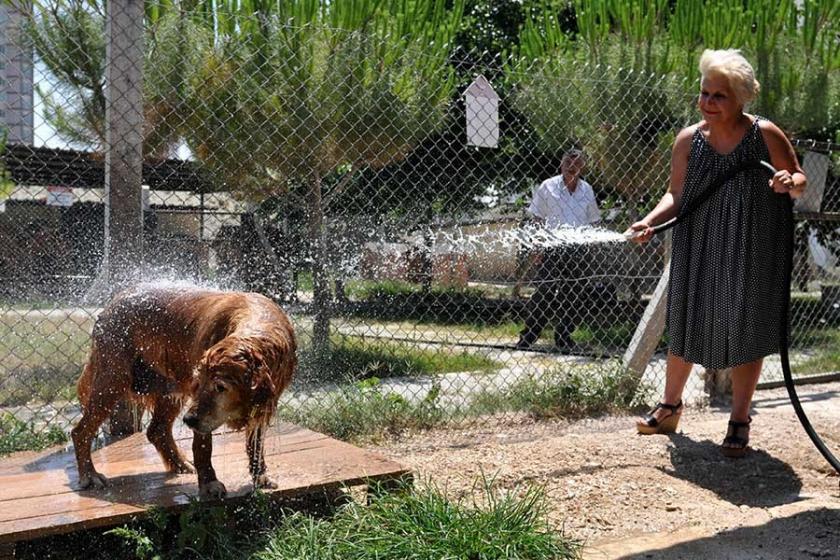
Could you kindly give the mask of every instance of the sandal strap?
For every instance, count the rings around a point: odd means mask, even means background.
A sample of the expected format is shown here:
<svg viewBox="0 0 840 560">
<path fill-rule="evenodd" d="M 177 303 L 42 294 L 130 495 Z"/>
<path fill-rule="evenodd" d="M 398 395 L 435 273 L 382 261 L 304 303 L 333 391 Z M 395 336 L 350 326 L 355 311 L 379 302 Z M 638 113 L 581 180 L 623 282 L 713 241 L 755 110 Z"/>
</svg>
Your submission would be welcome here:
<svg viewBox="0 0 840 560">
<path fill-rule="evenodd" d="M 749 439 L 739 436 L 732 435 L 730 436 L 726 436 L 723 441 L 723 444 L 727 444 L 733 446 L 741 448 L 741 447 L 745 447 L 749 444 Z"/>
<path fill-rule="evenodd" d="M 681 399 L 677 404 L 673 405 L 661 402 L 658 403 L 650 413 L 654 413 L 658 409 L 662 409 L 669 410 L 672 414 L 677 412 L 681 408 L 683 404 Z"/>
<path fill-rule="evenodd" d="M 664 409 L 670 411 L 670 414 L 666 418 L 666 419 L 678 413 L 683 404 L 681 400 L 675 405 L 668 404 L 666 403 L 660 402 L 649 412 L 643 416 L 643 419 L 649 427 L 654 428 L 658 426 L 660 422 L 652 415 L 659 409 Z"/>
<path fill-rule="evenodd" d="M 749 430 L 752 419 L 750 415 L 745 423 L 732 420 L 729 420 L 728 425 L 731 432 L 726 435 L 722 443 L 740 448 L 745 448 L 749 442 Z"/>
</svg>

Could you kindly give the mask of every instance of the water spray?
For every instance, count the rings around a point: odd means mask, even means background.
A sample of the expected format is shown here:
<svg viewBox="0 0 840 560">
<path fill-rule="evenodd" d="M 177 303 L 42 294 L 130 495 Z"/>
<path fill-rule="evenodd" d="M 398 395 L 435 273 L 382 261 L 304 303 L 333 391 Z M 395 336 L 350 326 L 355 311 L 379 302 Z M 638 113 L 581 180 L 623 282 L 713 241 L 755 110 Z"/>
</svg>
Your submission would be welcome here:
<svg viewBox="0 0 840 560">
<path fill-rule="evenodd" d="M 782 326 L 779 344 L 779 351 L 785 385 L 792 405 L 800 422 L 814 445 L 831 466 L 840 474 L 840 461 L 834 456 L 814 429 L 809 420 L 802 406 L 796 390 L 791 371 L 788 352 L 789 348 L 789 323 L 790 291 L 793 263 L 793 237 L 792 200 L 787 207 L 791 219 L 788 220 L 789 230 L 785 236 L 788 250 L 785 274 L 785 280 L 787 287 L 781 320 Z M 742 172 L 754 169 L 762 169 L 774 175 L 778 172 L 775 167 L 766 161 L 759 160 L 744 163 L 718 178 L 694 201 L 690 207 L 685 208 L 675 217 L 661 224 L 652 227 L 653 233 L 657 234 L 672 228 L 690 215 L 705 202 L 728 181 Z M 642 235 L 642 232 L 630 232 L 624 235 L 626 239 L 631 240 Z"/>
</svg>

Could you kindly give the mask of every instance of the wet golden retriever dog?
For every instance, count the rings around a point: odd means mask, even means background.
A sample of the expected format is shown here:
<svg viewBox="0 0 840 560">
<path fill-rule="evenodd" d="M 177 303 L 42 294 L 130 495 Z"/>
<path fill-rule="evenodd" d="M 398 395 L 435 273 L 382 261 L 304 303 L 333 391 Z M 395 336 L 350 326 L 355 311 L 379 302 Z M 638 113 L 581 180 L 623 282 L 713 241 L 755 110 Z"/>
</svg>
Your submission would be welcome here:
<svg viewBox="0 0 840 560">
<path fill-rule="evenodd" d="M 82 418 L 72 431 L 81 488 L 103 488 L 108 481 L 94 468 L 91 457 L 91 444 L 99 428 L 121 399 L 130 398 L 153 412 L 146 434 L 159 453 L 167 470 L 173 473 L 197 472 L 201 497 L 224 497 L 227 489 L 217 478 L 211 463 L 213 431 L 224 424 L 236 430 L 245 429 L 249 469 L 255 487 L 266 488 L 275 487 L 267 476 L 264 455 L 264 434 L 282 392 L 289 384 L 296 365 L 296 343 L 293 329 L 287 316 L 273 301 L 259 294 L 216 291 L 189 287 L 144 286 L 119 294 L 100 314 L 94 327 L 90 356 L 78 383 L 78 393 L 82 407 Z M 183 421 L 193 430 L 193 465 L 184 458 L 173 440 L 172 427 L 184 404 L 189 405 Z"/>
</svg>

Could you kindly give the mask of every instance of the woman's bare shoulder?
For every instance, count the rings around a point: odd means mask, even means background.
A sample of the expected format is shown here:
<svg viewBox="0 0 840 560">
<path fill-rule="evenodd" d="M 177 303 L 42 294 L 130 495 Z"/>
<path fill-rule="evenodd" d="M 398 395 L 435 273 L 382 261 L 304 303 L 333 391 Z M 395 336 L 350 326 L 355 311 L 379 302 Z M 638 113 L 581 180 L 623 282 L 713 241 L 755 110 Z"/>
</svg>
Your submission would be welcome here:
<svg viewBox="0 0 840 560">
<path fill-rule="evenodd" d="M 781 128 L 771 121 L 761 118 L 763 119 L 758 119 L 758 125 L 766 144 L 771 150 L 778 149 L 786 149 L 790 142 L 787 136 Z"/>
<path fill-rule="evenodd" d="M 758 118 L 758 126 L 762 133 L 766 137 L 776 137 L 787 138 L 787 137 L 780 127 L 771 121 L 767 119 L 762 118 Z"/>
<path fill-rule="evenodd" d="M 688 152 L 690 146 L 694 136 L 702 123 L 696 123 L 682 129 L 678 132 L 674 142 L 674 151 L 681 152 Z"/>
</svg>

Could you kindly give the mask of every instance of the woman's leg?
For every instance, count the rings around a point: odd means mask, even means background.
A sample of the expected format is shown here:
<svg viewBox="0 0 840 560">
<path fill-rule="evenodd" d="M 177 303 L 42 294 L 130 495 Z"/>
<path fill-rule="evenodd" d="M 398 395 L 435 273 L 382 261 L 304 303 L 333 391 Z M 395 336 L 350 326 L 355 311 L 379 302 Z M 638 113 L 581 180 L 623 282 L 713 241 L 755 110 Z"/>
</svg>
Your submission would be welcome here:
<svg viewBox="0 0 840 560">
<path fill-rule="evenodd" d="M 731 378 L 732 382 L 732 404 L 731 419 L 738 422 L 744 422 L 748 421 L 752 400 L 759 378 L 763 362 L 761 357 L 760 359 L 734 367 Z"/>
<path fill-rule="evenodd" d="M 734 449 L 734 451 L 723 451 L 728 457 L 741 457 L 745 450 L 745 445 L 749 438 L 749 423 L 752 398 L 760 375 L 763 359 L 760 359 L 734 367 L 732 373 L 732 407 L 730 420 L 742 424 L 738 426 L 728 425 L 727 435 L 721 447 Z"/>
<path fill-rule="evenodd" d="M 675 405 L 681 401 L 684 388 L 692 369 L 693 364 L 684 360 L 680 357 L 669 352 L 667 356 L 666 365 L 666 380 L 665 389 L 662 402 L 666 404 Z M 656 410 L 653 415 L 659 422 L 673 413 L 670 410 L 661 408 Z"/>
</svg>

